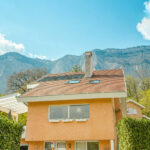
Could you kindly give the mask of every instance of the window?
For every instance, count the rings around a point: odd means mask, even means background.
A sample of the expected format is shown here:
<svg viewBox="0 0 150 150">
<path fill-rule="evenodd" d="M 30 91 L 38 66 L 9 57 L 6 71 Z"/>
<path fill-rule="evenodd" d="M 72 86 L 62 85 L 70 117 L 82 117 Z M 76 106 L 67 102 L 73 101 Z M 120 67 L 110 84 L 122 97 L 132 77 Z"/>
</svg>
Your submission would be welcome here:
<svg viewBox="0 0 150 150">
<path fill-rule="evenodd" d="M 76 150 L 86 150 L 87 148 L 86 142 L 77 142 L 76 145 Z"/>
<path fill-rule="evenodd" d="M 45 150 L 51 150 L 51 142 L 46 142 L 45 145 Z"/>
<path fill-rule="evenodd" d="M 134 108 L 128 108 L 127 111 L 128 114 L 137 114 L 137 110 Z"/>
<path fill-rule="evenodd" d="M 96 84 L 100 83 L 100 80 L 91 80 L 87 82 L 91 84 Z"/>
<path fill-rule="evenodd" d="M 53 150 L 51 149 L 56 150 L 66 150 L 66 143 L 64 142 L 45 142 L 45 149 L 43 150 Z"/>
<path fill-rule="evenodd" d="M 99 146 L 98 142 L 87 142 L 87 150 L 99 150 Z"/>
<path fill-rule="evenodd" d="M 76 150 L 99 150 L 99 143 L 97 142 L 76 142 Z"/>
<path fill-rule="evenodd" d="M 80 82 L 80 80 L 69 80 L 71 81 L 67 81 L 67 83 L 71 84 L 75 84 Z"/>
<path fill-rule="evenodd" d="M 73 119 L 82 119 L 89 118 L 89 105 L 71 105 L 70 108 L 70 118 Z"/>
<path fill-rule="evenodd" d="M 66 149 L 66 143 L 60 142 L 61 143 L 57 143 L 57 149 L 63 150 Z"/>
<path fill-rule="evenodd" d="M 71 105 L 55 106 L 50 106 L 50 113 L 49 117 L 50 121 L 57 120 L 65 120 L 80 119 L 78 120 L 83 119 L 88 119 L 89 117 L 89 105 L 87 104 L 83 104 L 85 105 Z"/>
<path fill-rule="evenodd" d="M 50 119 L 52 119 L 53 121 L 53 119 L 57 120 L 62 119 L 67 119 L 68 117 L 68 106 L 51 106 L 50 109 Z"/>
</svg>

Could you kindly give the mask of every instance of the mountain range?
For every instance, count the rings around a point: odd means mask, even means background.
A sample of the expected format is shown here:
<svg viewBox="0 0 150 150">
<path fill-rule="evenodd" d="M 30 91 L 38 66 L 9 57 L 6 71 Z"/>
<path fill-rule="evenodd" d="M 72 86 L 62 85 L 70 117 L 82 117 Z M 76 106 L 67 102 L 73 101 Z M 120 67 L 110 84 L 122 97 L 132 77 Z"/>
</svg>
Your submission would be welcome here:
<svg viewBox="0 0 150 150">
<path fill-rule="evenodd" d="M 74 64 L 80 65 L 83 70 L 84 70 L 84 54 L 83 54 L 79 56 L 71 55 L 67 55 L 54 61 L 34 58 L 30 58 L 28 57 L 15 52 L 10 52 L 3 55 L 0 55 L 0 93 L 5 93 L 6 89 L 6 85 L 7 79 L 12 73 L 17 72 L 24 71 L 28 69 L 35 68 L 45 68 L 47 69 L 49 73 L 59 73 L 66 72 L 70 70 Z M 111 48 L 102 50 L 100 49 L 96 49 L 92 50 L 93 54 L 93 68 L 96 70 L 110 69 L 123 67 L 121 68 L 123 68 L 126 75 L 136 75 L 136 71 L 137 69 L 148 70 L 150 73 L 150 46 L 136 46 L 138 47 L 134 47 L 123 49 L 117 49 Z"/>
</svg>

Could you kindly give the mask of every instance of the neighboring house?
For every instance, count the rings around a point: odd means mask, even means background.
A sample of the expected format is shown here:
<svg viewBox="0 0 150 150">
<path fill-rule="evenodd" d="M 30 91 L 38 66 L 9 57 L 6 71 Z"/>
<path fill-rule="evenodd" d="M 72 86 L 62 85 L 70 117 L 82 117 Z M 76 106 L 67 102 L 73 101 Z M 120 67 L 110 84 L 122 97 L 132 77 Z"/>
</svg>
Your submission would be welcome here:
<svg viewBox="0 0 150 150">
<path fill-rule="evenodd" d="M 150 121 L 150 118 L 142 114 L 142 110 L 146 108 L 145 107 L 137 102 L 131 99 L 127 101 L 127 116 L 134 118 L 142 118 L 149 119 Z"/>
<path fill-rule="evenodd" d="M 14 93 L 12 94 L 11 94 L 0 97 L 0 112 L 5 112 L 3 113 L 9 114 L 11 113 L 12 118 L 17 121 L 18 121 L 18 115 L 24 113 L 26 113 L 28 110 L 28 108 L 24 103 L 20 102 L 17 101 L 16 96 L 17 96 L 21 95 L 18 93 Z M 21 143 L 21 150 L 26 150 L 27 148 L 27 143 L 25 141 L 25 130 L 24 133 L 22 134 Z M 25 127 L 23 128 L 25 129 Z"/>
<path fill-rule="evenodd" d="M 0 97 L 0 111 L 8 114 L 9 113 L 11 112 L 12 117 L 16 120 L 18 120 L 18 115 L 24 113 L 28 111 L 28 109 L 26 105 L 21 102 L 19 102 L 17 101 L 16 96 L 18 96 L 21 94 L 17 93 L 12 93 L 14 94 L 11 94 Z"/>
<path fill-rule="evenodd" d="M 124 115 L 126 115 L 126 90 L 123 69 L 101 70 L 93 71 L 92 66 L 92 52 L 86 52 L 85 55 L 86 59 L 85 64 L 85 72 L 53 74 L 49 74 L 40 79 L 36 82 L 29 85 L 30 90 L 21 96 L 18 97 L 18 101 L 21 101 L 28 104 L 28 114 L 26 132 L 26 139 L 25 139 L 29 146 L 29 150 L 98 150 L 116 150 L 117 146 L 116 125 L 117 121 Z"/>
</svg>

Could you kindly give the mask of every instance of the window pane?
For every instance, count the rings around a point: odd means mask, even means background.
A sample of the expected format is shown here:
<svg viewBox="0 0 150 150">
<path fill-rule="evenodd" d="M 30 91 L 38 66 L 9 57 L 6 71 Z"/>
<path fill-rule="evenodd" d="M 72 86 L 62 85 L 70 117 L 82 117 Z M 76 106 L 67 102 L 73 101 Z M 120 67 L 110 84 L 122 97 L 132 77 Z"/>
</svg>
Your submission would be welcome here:
<svg viewBox="0 0 150 150">
<path fill-rule="evenodd" d="M 68 106 L 50 106 L 50 120 L 55 119 L 67 119 L 68 117 Z"/>
<path fill-rule="evenodd" d="M 71 105 L 70 108 L 70 119 L 82 119 L 89 118 L 89 105 Z"/>
<path fill-rule="evenodd" d="M 88 142 L 87 145 L 87 150 L 99 150 L 99 146 L 98 142 Z"/>
<path fill-rule="evenodd" d="M 66 148 L 66 144 L 64 143 L 57 143 L 57 148 L 62 149 Z"/>
<path fill-rule="evenodd" d="M 86 142 L 77 142 L 76 145 L 76 150 L 86 150 Z"/>
<path fill-rule="evenodd" d="M 46 142 L 45 145 L 45 150 L 51 150 L 51 142 Z"/>
<path fill-rule="evenodd" d="M 128 108 L 127 110 L 128 114 L 137 114 L 137 110 L 133 108 Z"/>
</svg>

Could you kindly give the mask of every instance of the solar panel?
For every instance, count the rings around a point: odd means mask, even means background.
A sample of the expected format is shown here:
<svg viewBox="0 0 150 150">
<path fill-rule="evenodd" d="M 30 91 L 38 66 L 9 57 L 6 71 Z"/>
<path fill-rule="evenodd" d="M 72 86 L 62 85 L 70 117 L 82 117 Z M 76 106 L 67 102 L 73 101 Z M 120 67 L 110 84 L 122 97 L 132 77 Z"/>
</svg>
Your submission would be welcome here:
<svg viewBox="0 0 150 150">
<path fill-rule="evenodd" d="M 82 79 L 83 78 L 85 74 L 76 74 L 72 75 L 68 75 L 56 76 L 52 76 L 46 77 L 38 81 L 41 82 L 51 81 L 64 80 L 69 80 L 78 79 Z"/>
</svg>

